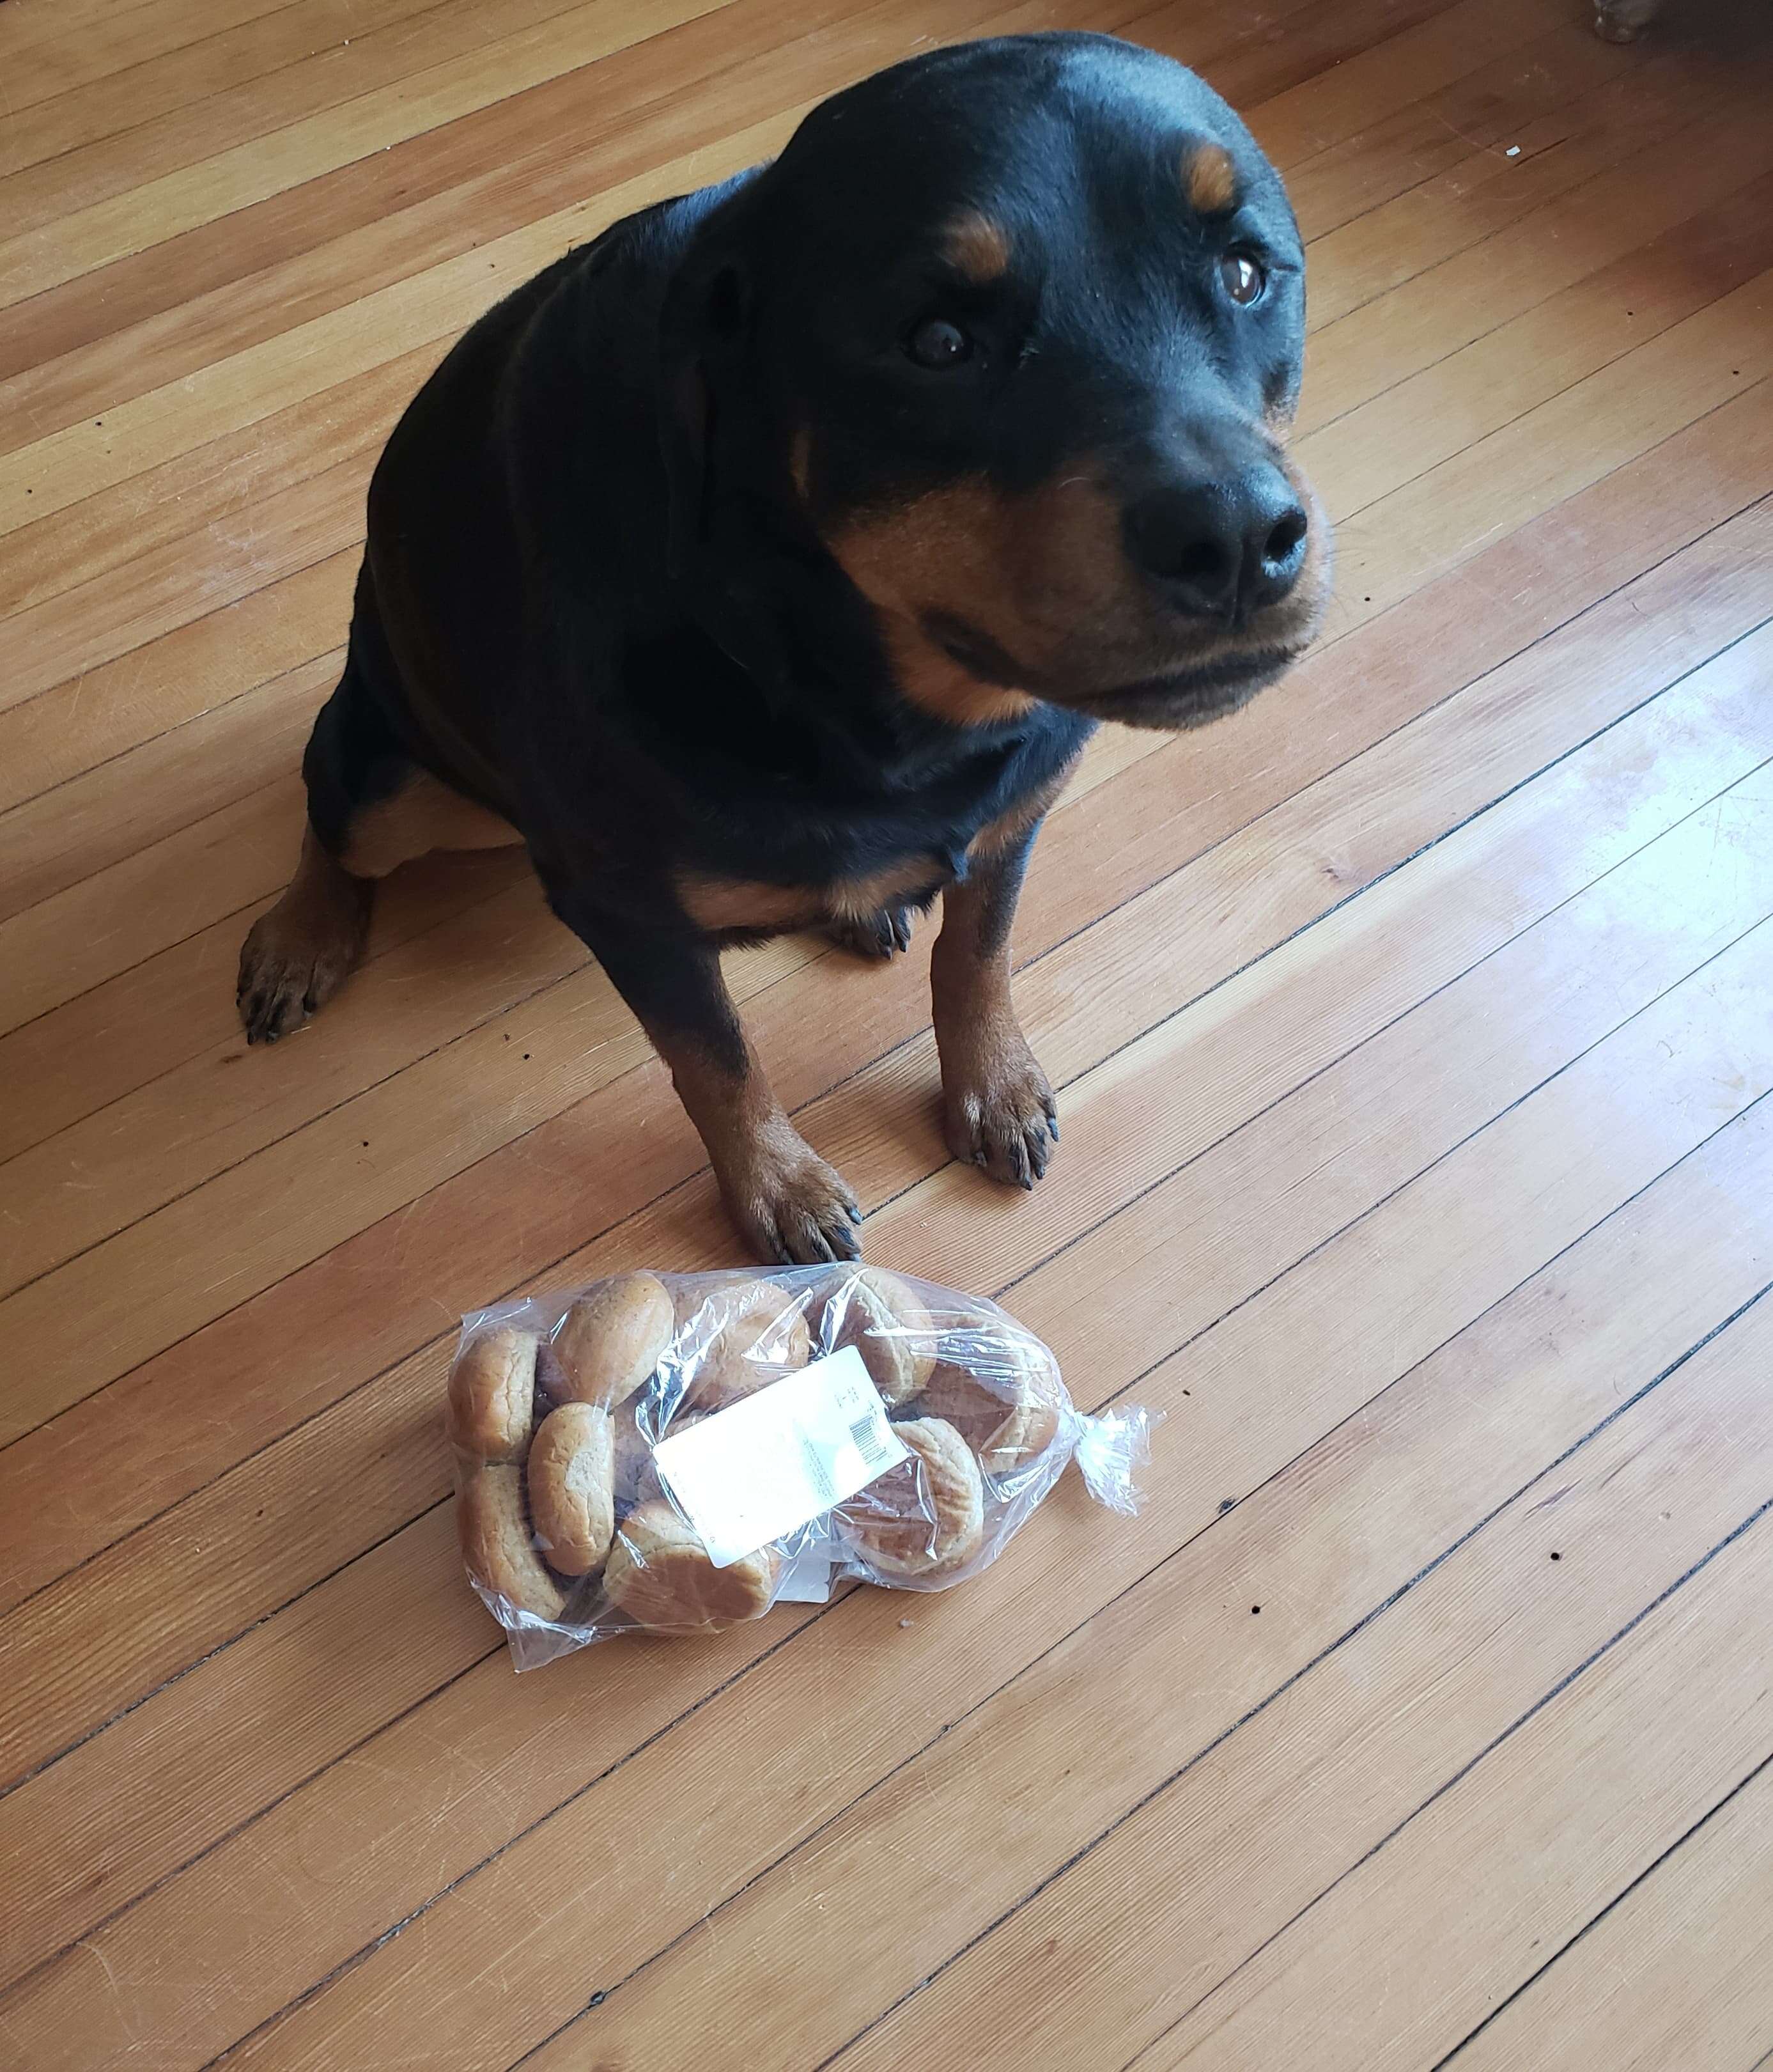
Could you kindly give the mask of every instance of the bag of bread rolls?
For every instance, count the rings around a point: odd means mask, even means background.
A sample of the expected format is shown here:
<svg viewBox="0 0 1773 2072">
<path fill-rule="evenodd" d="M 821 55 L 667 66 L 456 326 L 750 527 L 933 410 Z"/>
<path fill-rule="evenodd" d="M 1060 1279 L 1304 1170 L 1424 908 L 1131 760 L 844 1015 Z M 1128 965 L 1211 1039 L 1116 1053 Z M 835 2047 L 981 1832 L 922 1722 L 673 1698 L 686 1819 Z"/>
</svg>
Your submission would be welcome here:
<svg viewBox="0 0 1773 2072">
<path fill-rule="evenodd" d="M 460 1545 L 474 1586 L 506 1630 L 519 1670 L 622 1631 L 693 1635 L 761 1617 L 778 1601 L 821 1601 L 847 1579 L 913 1591 L 946 1589 L 990 1563 L 1071 1462 L 1100 1503 L 1131 1513 L 1151 1419 L 1136 1407 L 1086 1416 L 1073 1405 L 1050 1350 L 992 1303 L 869 1266 L 844 1264 L 774 1272 L 621 1275 L 569 1294 L 515 1300 L 466 1318 L 449 1387 L 446 1425 L 456 1464 Z"/>
</svg>

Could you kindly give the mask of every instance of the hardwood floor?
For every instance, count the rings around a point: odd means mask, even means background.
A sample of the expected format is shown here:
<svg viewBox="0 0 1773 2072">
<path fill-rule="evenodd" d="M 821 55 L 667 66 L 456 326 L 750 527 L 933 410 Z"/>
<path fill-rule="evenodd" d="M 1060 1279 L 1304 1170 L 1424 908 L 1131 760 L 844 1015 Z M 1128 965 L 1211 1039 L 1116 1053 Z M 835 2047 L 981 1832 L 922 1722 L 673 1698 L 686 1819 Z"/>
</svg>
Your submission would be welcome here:
<svg viewBox="0 0 1773 2072">
<path fill-rule="evenodd" d="M 1773 2054 L 1773 26 L 1750 0 L 1671 6 L 1638 44 L 1597 39 L 1589 0 L 7 0 L 0 14 L 0 2062 L 23 2068 L 388 2067 L 1252 2072 L 1750 2072 Z M 878 974 L 797 938 L 729 960 L 778 1090 L 863 1199 L 872 1257 L 1001 1297 L 1054 1345 L 1081 1401 L 1134 1394 L 1167 1413 L 1139 1519 L 1108 1517 L 1064 1486 L 987 1576 L 939 1598 L 861 1592 L 696 1644 L 611 1645 L 519 1680 L 459 1571 L 437 1412 L 456 1315 L 510 1289 L 737 1258 L 692 1133 L 629 1015 L 510 856 L 445 859 L 390 885 L 362 973 L 302 1039 L 247 1055 L 231 999 L 236 947 L 293 862 L 305 730 L 337 676 L 369 467 L 406 397 L 482 306 L 616 213 L 768 154 L 820 95 L 931 39 L 1067 24 L 1118 29 L 1192 62 L 1239 105 L 1288 178 L 1311 247 L 1312 339 L 1299 446 L 1340 525 L 1340 591 L 1325 643 L 1287 684 L 1204 735 L 1103 737 L 1042 838 L 1018 933 L 1020 1006 L 1065 1107 L 1065 1149 L 1037 1194 L 1011 1198 L 946 1161 L 934 1114 L 926 944 Z"/>
</svg>

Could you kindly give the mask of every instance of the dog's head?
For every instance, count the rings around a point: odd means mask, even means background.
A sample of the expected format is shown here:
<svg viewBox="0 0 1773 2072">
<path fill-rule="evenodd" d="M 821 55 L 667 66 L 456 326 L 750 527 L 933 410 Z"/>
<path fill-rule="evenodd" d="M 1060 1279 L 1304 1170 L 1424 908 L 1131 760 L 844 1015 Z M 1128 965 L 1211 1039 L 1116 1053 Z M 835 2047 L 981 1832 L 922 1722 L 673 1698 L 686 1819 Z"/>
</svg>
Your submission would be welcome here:
<svg viewBox="0 0 1773 2072">
<path fill-rule="evenodd" d="M 961 726 L 1012 717 L 1035 698 L 1143 726 L 1188 726 L 1233 708 L 1286 668 L 1316 631 L 1329 586 L 1328 524 L 1287 447 L 1303 347 L 1303 248 L 1280 179 L 1230 109 L 1195 76 L 1165 58 L 1108 37 L 1059 34 L 981 42 L 924 56 L 872 77 L 816 109 L 777 160 L 709 212 L 667 296 L 661 327 L 675 524 L 679 537 L 716 525 L 728 539 L 761 527 L 827 555 L 872 608 L 900 691 L 927 710 Z"/>
</svg>

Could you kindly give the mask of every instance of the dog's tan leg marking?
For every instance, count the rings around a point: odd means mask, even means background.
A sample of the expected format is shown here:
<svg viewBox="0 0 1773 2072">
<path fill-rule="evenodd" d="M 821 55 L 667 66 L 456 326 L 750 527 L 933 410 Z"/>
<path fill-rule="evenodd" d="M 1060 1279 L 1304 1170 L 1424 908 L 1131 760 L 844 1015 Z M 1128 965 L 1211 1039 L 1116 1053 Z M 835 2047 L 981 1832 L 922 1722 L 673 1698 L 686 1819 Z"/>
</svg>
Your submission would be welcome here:
<svg viewBox="0 0 1773 2072">
<path fill-rule="evenodd" d="M 303 1022 L 337 990 L 358 961 L 366 937 L 374 888 L 371 882 L 354 876 L 325 849 L 310 826 L 305 829 L 300 858 L 293 881 L 277 904 L 254 923 L 242 946 L 236 999 L 249 1043 L 273 1042 Z"/>
<path fill-rule="evenodd" d="M 663 1028 L 648 1030 L 671 1071 L 678 1094 L 706 1146 L 728 1215 L 763 1260 L 806 1264 L 856 1256 L 859 1210 L 847 1184 L 806 1142 L 782 1108 L 747 1038 L 745 1068 L 737 1072 L 691 1035 Z"/>
<path fill-rule="evenodd" d="M 1011 997 L 1011 931 L 1028 850 L 1040 819 L 1071 772 L 1068 766 L 1042 792 L 982 832 L 972 851 L 972 869 L 966 882 L 944 890 L 942 924 L 932 956 L 932 1003 L 942 1083 L 945 1129 L 950 1151 L 1001 1182 L 1030 1188 L 1044 1174 L 1059 1134 L 1053 1095 L 1016 1019 Z"/>
<path fill-rule="evenodd" d="M 255 923 L 242 948 L 236 998 L 249 1042 L 270 1042 L 302 1025 L 336 992 L 359 959 L 367 930 L 376 882 L 402 863 L 438 849 L 474 849 L 508 845 L 521 838 L 501 816 L 451 791 L 429 773 L 418 772 L 394 795 L 362 809 L 350 827 L 343 858 L 330 855 L 308 826 L 294 878 L 278 903 Z"/>
</svg>

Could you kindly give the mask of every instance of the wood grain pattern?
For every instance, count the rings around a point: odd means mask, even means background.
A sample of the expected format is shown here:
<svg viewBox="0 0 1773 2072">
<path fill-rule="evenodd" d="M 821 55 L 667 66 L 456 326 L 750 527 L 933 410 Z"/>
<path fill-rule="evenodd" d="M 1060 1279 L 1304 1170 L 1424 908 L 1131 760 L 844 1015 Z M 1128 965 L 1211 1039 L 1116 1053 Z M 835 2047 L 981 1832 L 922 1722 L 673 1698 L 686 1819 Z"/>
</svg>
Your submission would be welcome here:
<svg viewBox="0 0 1773 2072">
<path fill-rule="evenodd" d="M 1590 2047 L 1627 2072 L 1677 2063 L 1697 2072 L 1753 2065 L 1767 2031 L 1761 1988 L 1767 1971 L 1773 1923 L 1773 1782 L 1764 1765 L 1634 1881 L 1603 1915 L 1549 1958 L 1488 2021 L 1465 2049 L 1459 2062 L 1473 2072 L 1530 2067 L 1549 2053 Z"/>
<path fill-rule="evenodd" d="M 1623 49 L 1553 0 L 9 0 L 0 21 L 0 2057 L 8 2066 L 610 2067 L 1398 2067 L 1398 2072 L 1749 2072 L 1772 2050 L 1773 1712 L 1762 1659 L 1773 1527 L 1773 24 L 1746 0 L 1696 0 Z M 857 1188 L 872 1257 L 1002 1297 L 1053 1344 L 1081 1401 L 1135 1394 L 1167 1415 L 1139 1516 L 1110 1519 L 1063 1486 L 991 1571 L 950 1596 L 857 1593 L 697 1645 L 605 1647 L 518 1682 L 458 1568 L 437 1405 L 456 1315 L 497 1295 L 634 1264 L 720 1265 L 737 1257 L 693 1134 L 628 1015 L 512 857 L 454 859 L 396 877 L 360 974 L 301 1042 L 248 1056 L 230 1001 L 235 950 L 293 855 L 300 742 L 336 673 L 369 471 L 389 424 L 454 335 L 498 294 L 622 211 L 774 150 L 819 96 L 929 41 L 1053 26 L 1119 29 L 1202 67 L 1287 172 L 1311 257 L 1311 363 L 1296 442 L 1340 524 L 1340 590 L 1324 645 L 1285 685 L 1201 737 L 1104 737 L 1043 837 L 1017 936 L 1019 1005 L 1066 1111 L 1064 1152 L 1039 1193 L 1009 1200 L 947 1161 L 935 1119 L 926 943 L 880 973 L 794 939 L 734 958 L 731 976 L 786 1102 Z"/>
</svg>

